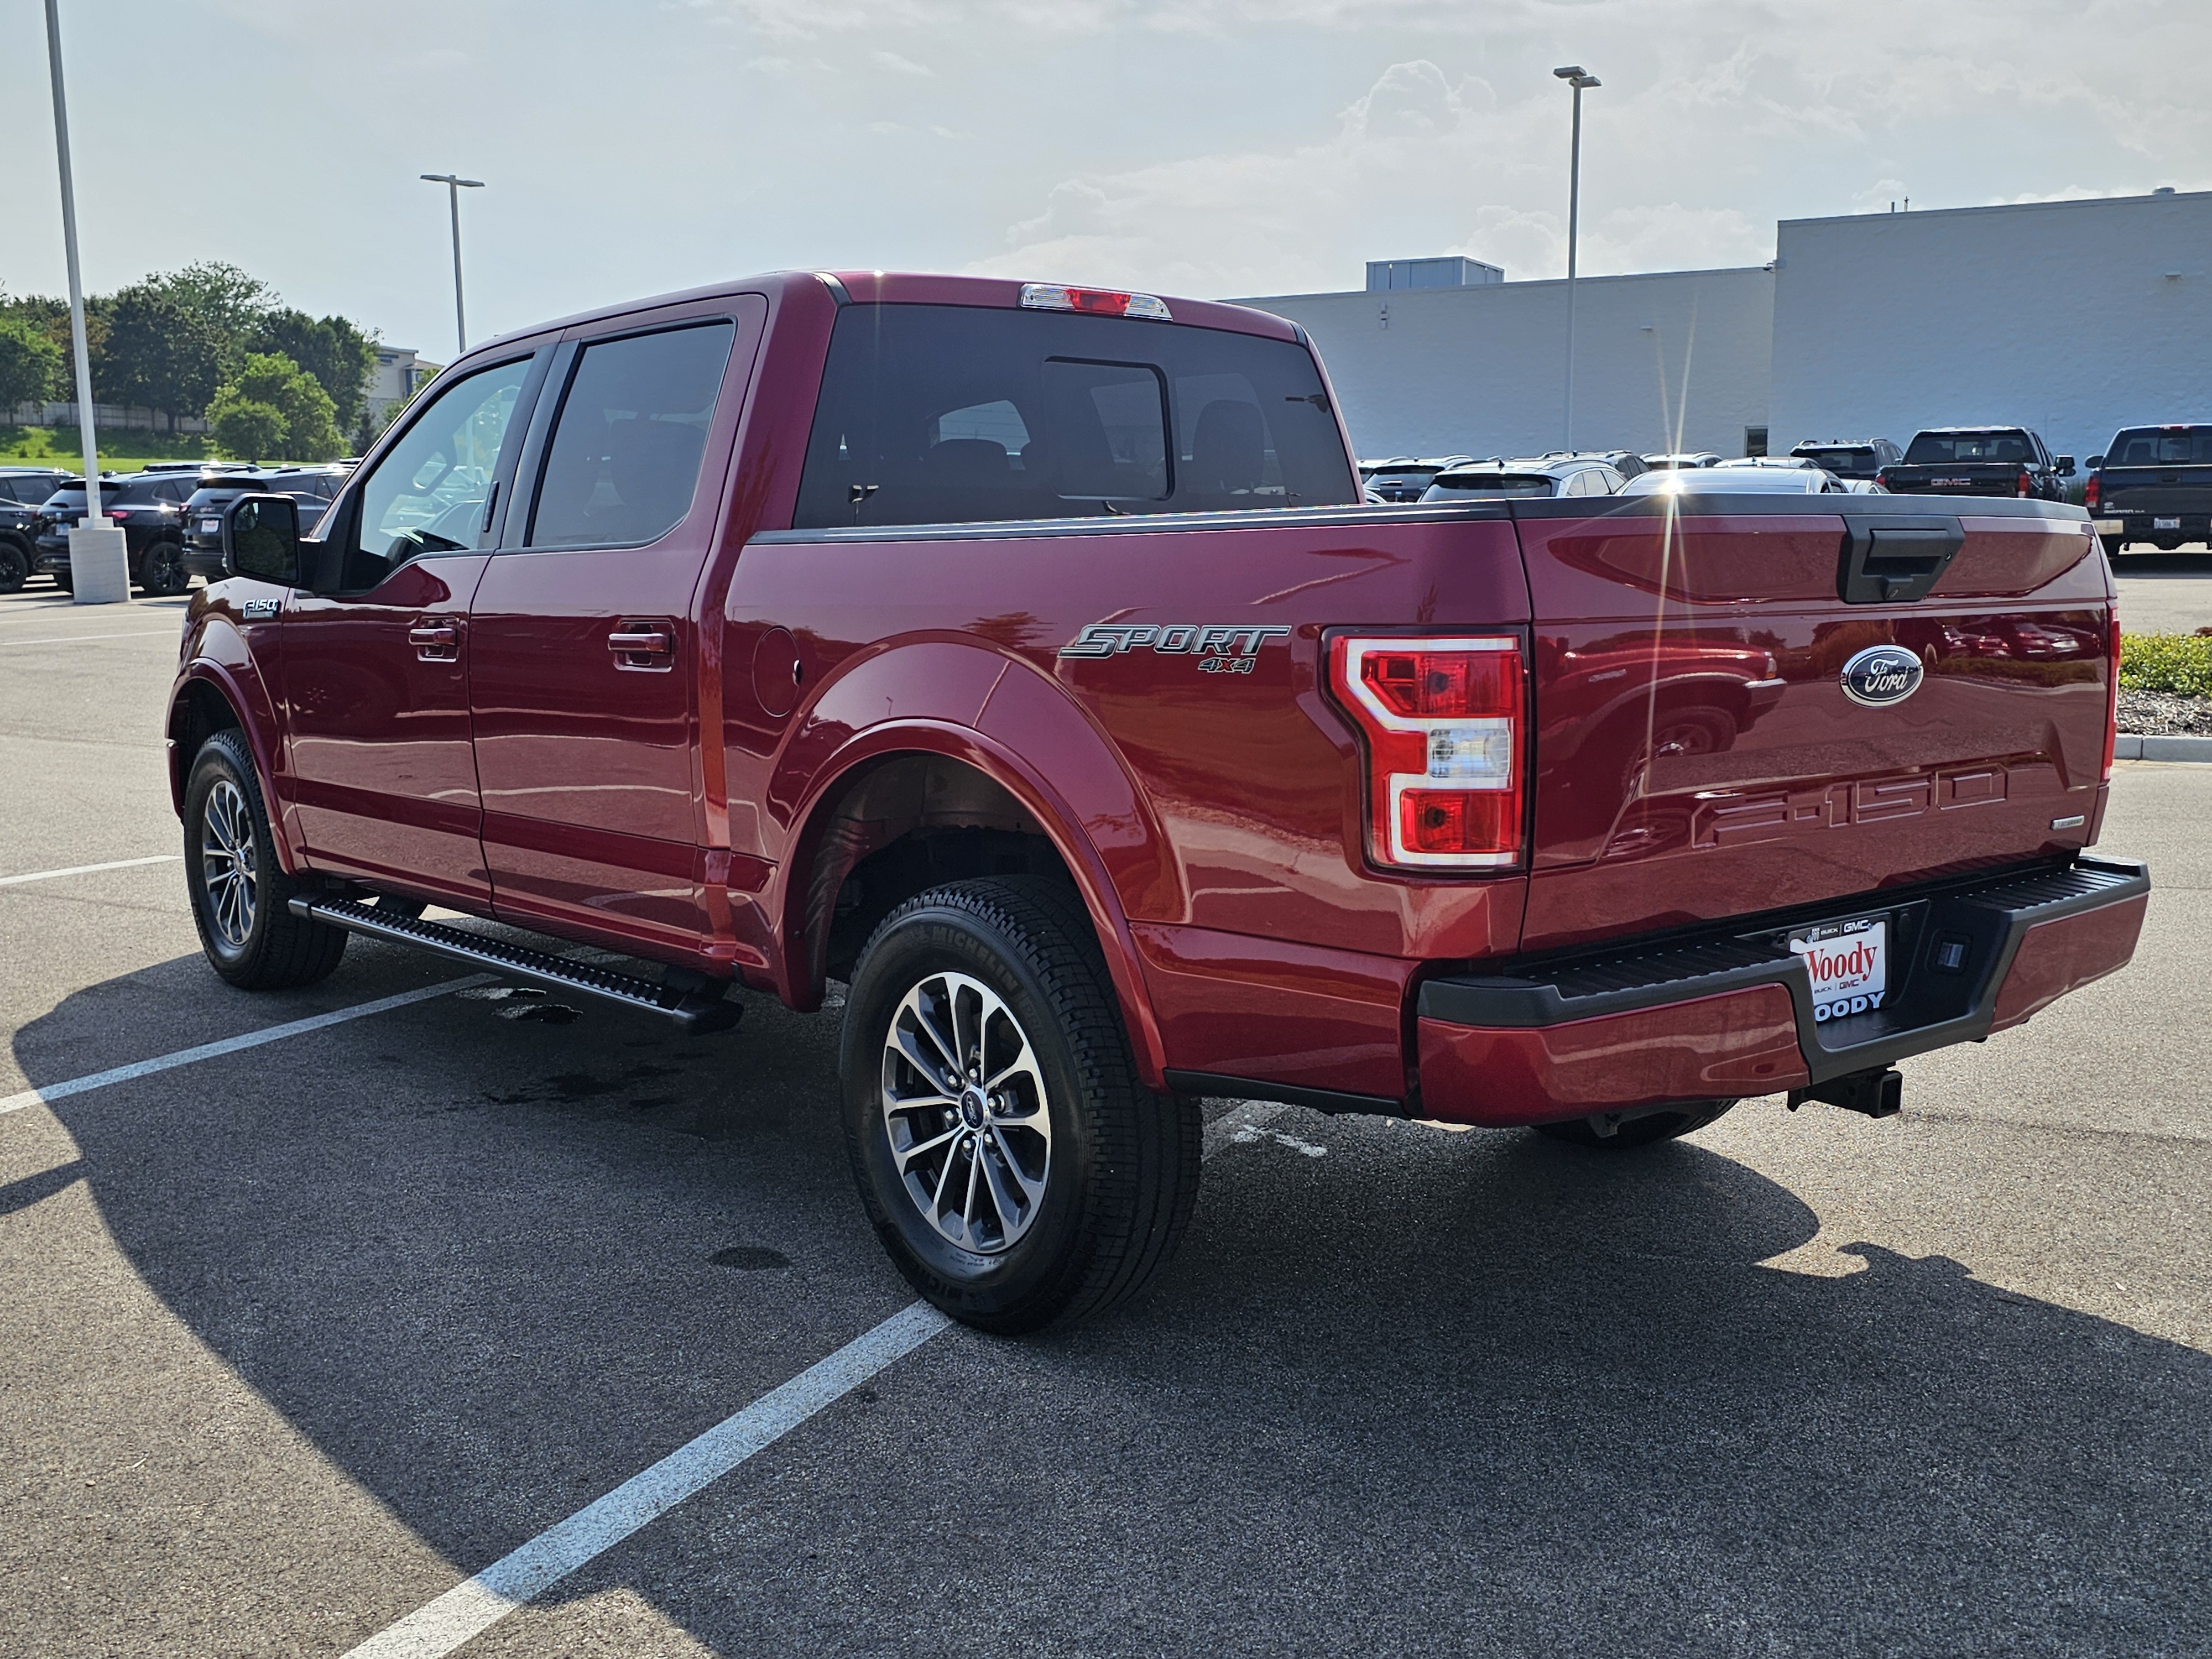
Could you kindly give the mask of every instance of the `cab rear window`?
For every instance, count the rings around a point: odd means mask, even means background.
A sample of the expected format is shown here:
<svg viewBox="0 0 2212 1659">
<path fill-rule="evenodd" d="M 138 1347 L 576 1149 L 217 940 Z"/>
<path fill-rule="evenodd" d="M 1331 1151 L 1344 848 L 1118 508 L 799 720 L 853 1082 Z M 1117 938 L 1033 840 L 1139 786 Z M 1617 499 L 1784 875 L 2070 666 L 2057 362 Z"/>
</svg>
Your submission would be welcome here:
<svg viewBox="0 0 2212 1659">
<path fill-rule="evenodd" d="M 943 306 L 853 305 L 839 313 L 801 479 L 796 528 L 967 522 L 1357 503 L 1359 489 L 1311 355 L 1296 343 L 1221 331 L 1103 317 Z"/>
<path fill-rule="evenodd" d="M 1905 465 L 1917 465 L 2026 463 L 2031 459 L 2031 446 L 2024 433 L 2015 432 L 1941 434 L 1923 433 L 1915 437 L 1905 458 Z"/>
<path fill-rule="evenodd" d="M 2127 429 L 2118 434 L 2107 452 L 2107 466 L 2199 465 L 2212 465 L 2212 426 Z"/>
</svg>

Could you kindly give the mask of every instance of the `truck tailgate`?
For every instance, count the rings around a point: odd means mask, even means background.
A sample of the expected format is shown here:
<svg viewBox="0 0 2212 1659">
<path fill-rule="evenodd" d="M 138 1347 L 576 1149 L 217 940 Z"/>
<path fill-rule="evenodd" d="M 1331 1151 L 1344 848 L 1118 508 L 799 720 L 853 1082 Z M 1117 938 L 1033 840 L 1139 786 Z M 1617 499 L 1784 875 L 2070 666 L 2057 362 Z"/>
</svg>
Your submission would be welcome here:
<svg viewBox="0 0 2212 1659">
<path fill-rule="evenodd" d="M 2107 467 L 2102 473 L 2100 514 L 2202 514 L 2212 508 L 2212 466 Z"/>
<path fill-rule="evenodd" d="M 2084 513 L 2052 503 L 1985 500 L 1931 514 L 1929 502 L 1881 497 L 1618 499 L 1602 512 L 1572 500 L 1515 506 L 1530 588 L 1535 641 L 1534 850 L 1522 950 L 1540 951 L 1849 896 L 1960 872 L 2064 854 L 2094 839 L 2104 797 L 2111 587 Z M 1875 647 L 1902 647 L 1918 664 L 1918 684 L 1899 697 L 1874 659 L 1873 703 L 1846 695 L 1844 665 Z M 1881 579 L 1916 568 L 1888 561 L 1899 541 L 1918 554 L 1956 547 L 1931 586 Z"/>
</svg>

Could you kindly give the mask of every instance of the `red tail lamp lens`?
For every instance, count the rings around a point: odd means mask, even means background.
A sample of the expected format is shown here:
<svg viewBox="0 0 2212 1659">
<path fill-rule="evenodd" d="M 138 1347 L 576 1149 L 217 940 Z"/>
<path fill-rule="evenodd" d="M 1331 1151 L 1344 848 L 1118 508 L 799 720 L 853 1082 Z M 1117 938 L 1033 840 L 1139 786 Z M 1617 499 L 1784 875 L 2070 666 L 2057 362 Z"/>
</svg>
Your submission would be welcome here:
<svg viewBox="0 0 2212 1659">
<path fill-rule="evenodd" d="M 1524 678 L 1521 642 L 1511 635 L 1438 639 L 1339 636 L 1330 643 L 1331 689 L 1366 738 L 1369 854 L 1377 864 L 1404 867 L 1495 868 L 1515 865 L 1522 859 Z"/>
</svg>

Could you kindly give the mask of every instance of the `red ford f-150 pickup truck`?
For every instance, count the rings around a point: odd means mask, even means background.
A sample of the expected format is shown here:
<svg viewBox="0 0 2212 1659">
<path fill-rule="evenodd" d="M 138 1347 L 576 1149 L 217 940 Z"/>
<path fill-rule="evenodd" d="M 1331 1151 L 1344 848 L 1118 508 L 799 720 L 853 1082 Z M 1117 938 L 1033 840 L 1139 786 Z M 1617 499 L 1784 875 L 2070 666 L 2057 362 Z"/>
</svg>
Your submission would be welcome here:
<svg viewBox="0 0 2212 1659">
<path fill-rule="evenodd" d="M 912 1283 L 959 1318 L 1010 1332 L 1109 1305 L 1145 1281 L 1184 1231 L 1199 1179 L 1201 1096 L 1535 1128 L 1598 1148 L 1645 1146 L 1709 1122 L 1739 1098 L 1786 1092 L 1879 1115 L 1897 1109 L 1899 1058 L 2002 1030 L 2130 959 L 2148 898 L 2142 868 L 2087 858 L 2107 798 L 2118 640 L 2108 570 L 2081 511 L 2038 501 L 1927 501 L 1727 493 L 1366 507 L 1328 380 L 1304 332 L 1274 316 L 1216 304 L 975 278 L 785 273 L 582 316 L 479 346 L 448 369 L 358 468 L 309 538 L 289 497 L 249 495 L 226 510 L 223 579 L 193 599 L 167 729 L 193 908 L 211 965 L 249 989 L 319 980 L 363 932 L 710 1028 L 734 1018 L 733 981 L 806 1011 L 845 981 L 842 1085 L 850 1156 L 872 1222 Z M 543 950 L 422 917 L 431 905 L 550 936 Z M 659 978 L 592 965 L 560 939 L 653 963 Z"/>
</svg>

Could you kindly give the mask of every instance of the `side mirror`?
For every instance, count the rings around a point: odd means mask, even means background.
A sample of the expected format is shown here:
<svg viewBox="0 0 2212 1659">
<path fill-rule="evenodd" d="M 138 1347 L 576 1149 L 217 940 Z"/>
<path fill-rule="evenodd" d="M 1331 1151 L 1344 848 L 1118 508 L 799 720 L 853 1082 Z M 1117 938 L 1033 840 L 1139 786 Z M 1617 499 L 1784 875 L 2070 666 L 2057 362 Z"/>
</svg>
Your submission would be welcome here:
<svg viewBox="0 0 2212 1659">
<path fill-rule="evenodd" d="M 2086 465 L 2088 469 L 2094 471 L 2100 469 L 2106 465 L 2106 457 L 2101 453 L 2088 457 Z"/>
<path fill-rule="evenodd" d="M 237 498 L 226 508 L 222 520 L 221 549 L 225 575 L 241 574 L 289 586 L 298 583 L 300 534 L 297 502 L 292 496 L 272 494 L 246 494 Z"/>
<path fill-rule="evenodd" d="M 2058 477 L 2063 477 L 2075 476 L 2076 469 L 2074 457 L 2067 455 L 2060 455 L 2056 458 L 2055 470 Z"/>
</svg>

